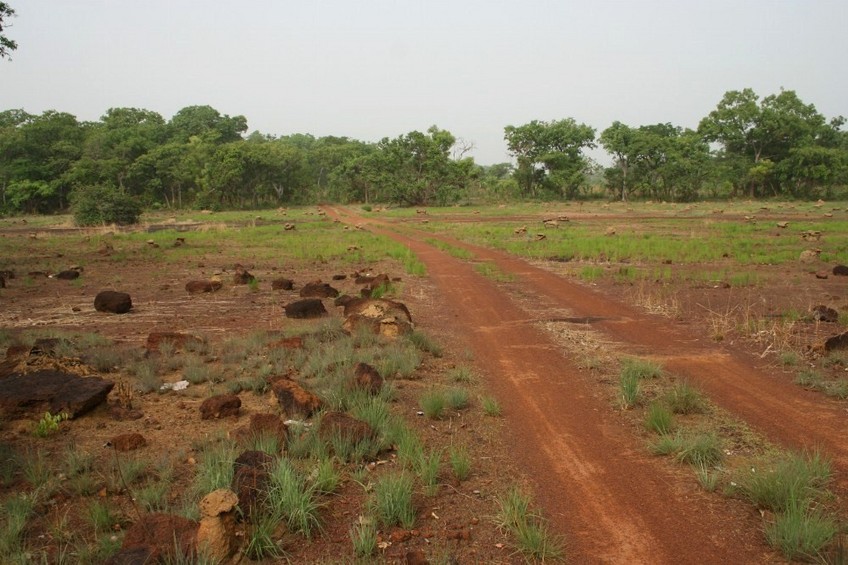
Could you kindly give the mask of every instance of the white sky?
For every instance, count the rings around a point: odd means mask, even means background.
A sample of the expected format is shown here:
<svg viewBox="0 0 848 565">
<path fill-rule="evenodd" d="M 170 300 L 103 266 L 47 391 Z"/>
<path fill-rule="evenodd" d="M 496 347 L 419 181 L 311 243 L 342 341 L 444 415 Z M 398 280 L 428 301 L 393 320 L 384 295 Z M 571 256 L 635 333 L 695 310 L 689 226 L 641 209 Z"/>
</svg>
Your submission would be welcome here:
<svg viewBox="0 0 848 565">
<path fill-rule="evenodd" d="M 603 131 L 616 119 L 633 126 L 663 122 L 691 128 L 715 107 L 725 91 L 750 87 L 763 96 L 789 88 L 829 118 L 848 114 L 848 8 L 847 0 L 671 0 L 667 1 L 439 0 L 264 0 L 8 0 L 17 13 L 3 33 L 20 44 L 11 61 L 0 61 L 0 110 L 22 108 L 33 114 L 49 109 L 70 112 L 82 120 L 96 120 L 110 107 L 137 107 L 157 111 L 167 120 L 183 106 L 208 104 L 228 115 L 245 114 L 250 129 L 272 134 L 343 135 L 370 142 L 437 125 L 476 144 L 474 155 L 481 165 L 509 160 L 503 138 L 503 126 L 570 117 Z"/>
</svg>

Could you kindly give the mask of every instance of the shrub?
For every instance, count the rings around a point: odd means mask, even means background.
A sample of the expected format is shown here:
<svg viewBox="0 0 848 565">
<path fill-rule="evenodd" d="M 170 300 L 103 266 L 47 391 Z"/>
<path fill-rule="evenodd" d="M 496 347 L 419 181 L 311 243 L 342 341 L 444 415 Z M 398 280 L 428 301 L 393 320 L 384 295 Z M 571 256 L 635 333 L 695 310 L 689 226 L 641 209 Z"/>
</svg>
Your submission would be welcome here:
<svg viewBox="0 0 848 565">
<path fill-rule="evenodd" d="M 654 402 L 649 406 L 645 421 L 645 427 L 649 430 L 659 434 L 667 434 L 674 429 L 674 419 L 670 410 L 660 403 Z"/>
<path fill-rule="evenodd" d="M 138 223 L 142 210 L 140 204 L 130 195 L 114 187 L 99 185 L 93 185 L 80 188 L 74 191 L 72 199 L 75 223 L 80 226 L 92 226 L 108 224 L 128 225 Z"/>
</svg>

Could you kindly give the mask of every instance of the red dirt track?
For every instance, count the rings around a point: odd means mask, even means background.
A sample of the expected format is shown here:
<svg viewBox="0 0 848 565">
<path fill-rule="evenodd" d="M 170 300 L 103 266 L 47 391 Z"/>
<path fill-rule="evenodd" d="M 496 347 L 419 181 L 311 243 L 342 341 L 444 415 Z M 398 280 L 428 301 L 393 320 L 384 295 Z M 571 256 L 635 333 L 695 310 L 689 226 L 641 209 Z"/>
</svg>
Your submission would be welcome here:
<svg viewBox="0 0 848 565">
<path fill-rule="evenodd" d="M 566 535 L 569 561 L 586 563 L 768 563 L 782 560 L 764 544 L 757 513 L 742 504 L 706 494 L 693 481 L 681 481 L 668 467 L 649 456 L 642 444 L 617 422 L 609 404 L 595 395 L 588 381 L 542 330 L 533 326 L 534 320 L 490 280 L 476 273 L 471 266 L 423 242 L 424 235 L 386 230 L 387 225 L 370 222 L 343 208 L 327 208 L 329 215 L 348 223 L 369 224 L 369 228 L 404 243 L 426 264 L 429 276 L 439 289 L 444 304 L 441 313 L 430 313 L 437 323 L 449 325 L 465 337 L 476 362 L 486 373 L 486 385 L 499 398 L 507 418 L 509 437 L 503 438 L 534 483 L 538 500 L 555 531 Z M 654 355 L 669 357 L 662 362 L 672 370 L 697 381 L 716 403 L 729 403 L 747 418 L 749 409 L 754 415 L 752 425 L 762 425 L 789 443 L 817 443 L 818 435 L 804 435 L 803 428 L 783 437 L 804 412 L 814 408 L 824 415 L 814 423 L 821 440 L 818 443 L 847 463 L 844 439 L 829 434 L 841 416 L 835 407 L 805 399 L 795 388 L 790 395 L 777 388 L 768 393 L 763 404 L 748 392 L 747 401 L 739 388 L 756 387 L 767 376 L 756 372 L 752 380 L 734 387 L 724 381 L 735 379 L 749 368 L 720 354 L 708 358 L 709 348 L 690 342 L 676 328 L 663 328 L 662 323 L 505 254 L 473 247 L 474 252 L 482 259 L 495 261 L 502 271 L 518 276 L 534 292 L 546 295 L 579 316 L 598 316 L 606 319 L 593 325 L 616 339 L 647 348 Z M 810 421 L 805 426 L 807 434 L 816 434 Z M 788 405 L 781 392 L 799 403 Z"/>
</svg>

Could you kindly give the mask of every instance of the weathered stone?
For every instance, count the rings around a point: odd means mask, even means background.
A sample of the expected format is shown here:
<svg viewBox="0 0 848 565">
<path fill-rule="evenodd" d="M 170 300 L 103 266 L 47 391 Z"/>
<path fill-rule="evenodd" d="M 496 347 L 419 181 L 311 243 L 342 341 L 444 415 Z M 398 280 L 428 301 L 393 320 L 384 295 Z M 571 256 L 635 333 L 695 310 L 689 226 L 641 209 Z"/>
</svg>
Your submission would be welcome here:
<svg viewBox="0 0 848 565">
<path fill-rule="evenodd" d="M 334 306 L 346 306 L 350 302 L 356 298 L 350 296 L 346 294 L 342 294 L 334 300 Z"/>
<path fill-rule="evenodd" d="M 66 413 L 72 418 L 82 415 L 105 401 L 109 393 L 114 386 L 114 382 L 97 377 L 80 377 L 73 374 L 52 370 L 42 370 L 25 374 L 15 373 L 0 380 L 0 415 L 5 418 L 19 417 L 29 414 L 42 415 L 46 410 L 53 414 Z"/>
<path fill-rule="evenodd" d="M 113 437 L 110 441 L 111 446 L 117 451 L 122 452 L 132 451 L 148 445 L 146 440 L 140 433 L 126 433 L 128 434 L 123 434 Z"/>
<path fill-rule="evenodd" d="M 128 312 L 132 307 L 132 303 L 130 295 L 124 292 L 110 291 L 102 291 L 95 296 L 94 305 L 96 311 L 120 314 Z"/>
<path fill-rule="evenodd" d="M 62 280 L 74 280 L 80 277 L 80 272 L 76 270 L 65 270 L 55 274 L 54 278 Z"/>
<path fill-rule="evenodd" d="M 332 443 L 333 438 L 341 438 L 345 441 L 353 444 L 357 444 L 370 439 L 374 437 L 374 431 L 368 423 L 354 418 L 342 412 L 327 412 L 322 416 L 319 431 L 319 435 L 323 442 Z"/>
<path fill-rule="evenodd" d="M 848 349 L 848 332 L 843 332 L 843 333 L 833 336 L 825 340 L 821 348 L 825 353 L 838 350 Z"/>
<path fill-rule="evenodd" d="M 15 275 L 14 271 L 10 270 L 0 270 L 0 277 L 1 277 L 8 280 L 13 279 L 15 279 Z"/>
<path fill-rule="evenodd" d="M 271 387 L 277 398 L 279 403 L 283 410 L 286 417 L 292 418 L 297 417 L 309 417 L 321 407 L 321 400 L 314 394 L 308 391 L 295 382 L 284 376 L 272 378 L 269 382 Z"/>
<path fill-rule="evenodd" d="M 122 545 L 122 549 L 127 549 L 140 547 L 150 549 L 149 563 L 156 563 L 164 559 L 173 559 L 177 557 L 176 552 L 180 552 L 184 558 L 196 555 L 196 542 L 198 523 L 179 516 L 160 513 L 145 514 L 127 530 Z"/>
<path fill-rule="evenodd" d="M 405 558 L 407 565 L 429 565 L 429 561 L 427 560 L 423 551 L 421 550 L 413 550 L 407 552 Z"/>
<path fill-rule="evenodd" d="M 231 487 L 232 491 L 237 495 L 239 508 L 247 521 L 260 509 L 265 500 L 270 480 L 270 472 L 275 460 L 272 456 L 260 451 L 245 451 L 234 461 L 234 472 Z"/>
<path fill-rule="evenodd" d="M 237 266 L 236 270 L 233 276 L 233 284 L 238 285 L 242 285 L 249 284 L 255 281 L 255 277 L 241 266 Z"/>
<path fill-rule="evenodd" d="M 337 281 L 345 280 L 347 279 L 347 275 L 345 274 L 336 274 L 332 276 L 332 280 Z"/>
<path fill-rule="evenodd" d="M 304 285 L 299 294 L 303 298 L 334 298 L 339 295 L 339 291 L 327 283 L 323 283 L 320 281 L 314 281 Z"/>
<path fill-rule="evenodd" d="M 359 362 L 354 369 L 354 377 L 352 383 L 353 387 L 365 390 L 372 394 L 377 394 L 382 388 L 384 380 L 377 370 L 373 367 L 365 363 Z"/>
<path fill-rule="evenodd" d="M 288 430 L 285 424 L 277 414 L 267 413 L 255 413 L 250 416 L 249 425 L 234 431 L 231 436 L 237 441 L 249 442 L 255 438 L 265 436 L 276 437 L 279 446 L 282 450 L 286 446 Z"/>
<path fill-rule="evenodd" d="M 122 549 L 105 561 L 103 565 L 150 565 L 156 562 L 154 558 L 154 548 L 151 546 L 136 546 Z"/>
<path fill-rule="evenodd" d="M 364 298 L 350 301 L 345 307 L 344 311 L 346 319 L 343 325 L 345 330 L 351 332 L 360 327 L 367 327 L 374 333 L 393 339 L 399 336 L 410 333 L 413 329 L 409 312 L 405 305 L 399 302 L 383 299 L 368 299 Z"/>
<path fill-rule="evenodd" d="M 815 273 L 816 278 L 819 279 L 828 279 L 829 275 L 827 272 L 821 271 L 819 271 Z"/>
<path fill-rule="evenodd" d="M 838 265 L 834 267 L 832 271 L 833 275 L 838 276 L 848 276 L 848 266 L 844 265 Z"/>
<path fill-rule="evenodd" d="M 383 273 L 378 275 L 357 275 L 354 282 L 359 285 L 370 285 L 377 286 L 381 284 L 389 282 L 389 278 L 387 274 Z"/>
<path fill-rule="evenodd" d="M 289 279 L 285 278 L 279 278 L 272 280 L 271 285 L 273 290 L 292 290 L 294 286 L 294 282 Z"/>
<path fill-rule="evenodd" d="M 287 304 L 284 309 L 287 317 L 297 319 L 307 319 L 325 316 L 327 312 L 321 300 L 317 298 L 308 298 Z"/>
<path fill-rule="evenodd" d="M 169 344 L 173 352 L 181 351 L 190 348 L 195 349 L 203 347 L 206 344 L 202 338 L 188 334 L 176 332 L 151 332 L 148 336 L 146 342 L 146 350 L 151 353 L 159 352 L 160 348 L 163 344 Z"/>
<path fill-rule="evenodd" d="M 214 281 L 193 280 L 186 283 L 185 290 L 191 294 L 206 293 L 214 292 L 218 290 L 222 287 L 222 283 L 219 281 Z"/>
<path fill-rule="evenodd" d="M 210 419 L 219 419 L 234 416 L 238 416 L 241 405 L 241 399 L 236 395 L 230 394 L 211 396 L 202 402 L 200 409 L 201 419 L 205 420 Z"/>
<path fill-rule="evenodd" d="M 117 405 L 110 407 L 109 411 L 111 419 L 118 421 L 137 420 L 145 416 L 141 410 L 127 408 L 123 406 Z"/>
<path fill-rule="evenodd" d="M 819 256 L 822 250 L 818 249 L 808 249 L 802 251 L 799 256 L 799 262 L 804 263 L 812 263 L 818 261 Z"/>
<path fill-rule="evenodd" d="M 197 547 L 203 555 L 217 562 L 222 562 L 234 554 L 238 546 L 238 540 L 236 536 L 236 514 L 234 510 L 238 502 L 238 498 L 235 493 L 227 489 L 219 489 L 205 496 L 199 504 L 201 519 L 197 534 Z"/>
<path fill-rule="evenodd" d="M 839 314 L 836 310 L 823 305 L 817 305 L 811 311 L 813 319 L 820 322 L 833 323 L 837 322 L 839 319 Z"/>
</svg>

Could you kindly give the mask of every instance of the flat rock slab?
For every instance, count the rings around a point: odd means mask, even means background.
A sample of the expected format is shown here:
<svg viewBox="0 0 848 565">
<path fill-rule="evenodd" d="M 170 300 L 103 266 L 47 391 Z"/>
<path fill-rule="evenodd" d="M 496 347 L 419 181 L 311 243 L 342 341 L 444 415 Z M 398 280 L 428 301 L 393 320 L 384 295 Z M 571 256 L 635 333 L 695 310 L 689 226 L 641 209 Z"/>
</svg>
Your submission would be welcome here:
<svg viewBox="0 0 848 565">
<path fill-rule="evenodd" d="M 82 415 L 104 402 L 114 386 L 114 382 L 98 377 L 81 377 L 73 374 L 52 370 L 43 370 L 25 374 L 15 373 L 0 380 L 0 417 L 7 419 L 20 417 L 30 414 L 43 414 L 46 410 L 53 414 L 66 413 L 72 418 Z"/>
</svg>

